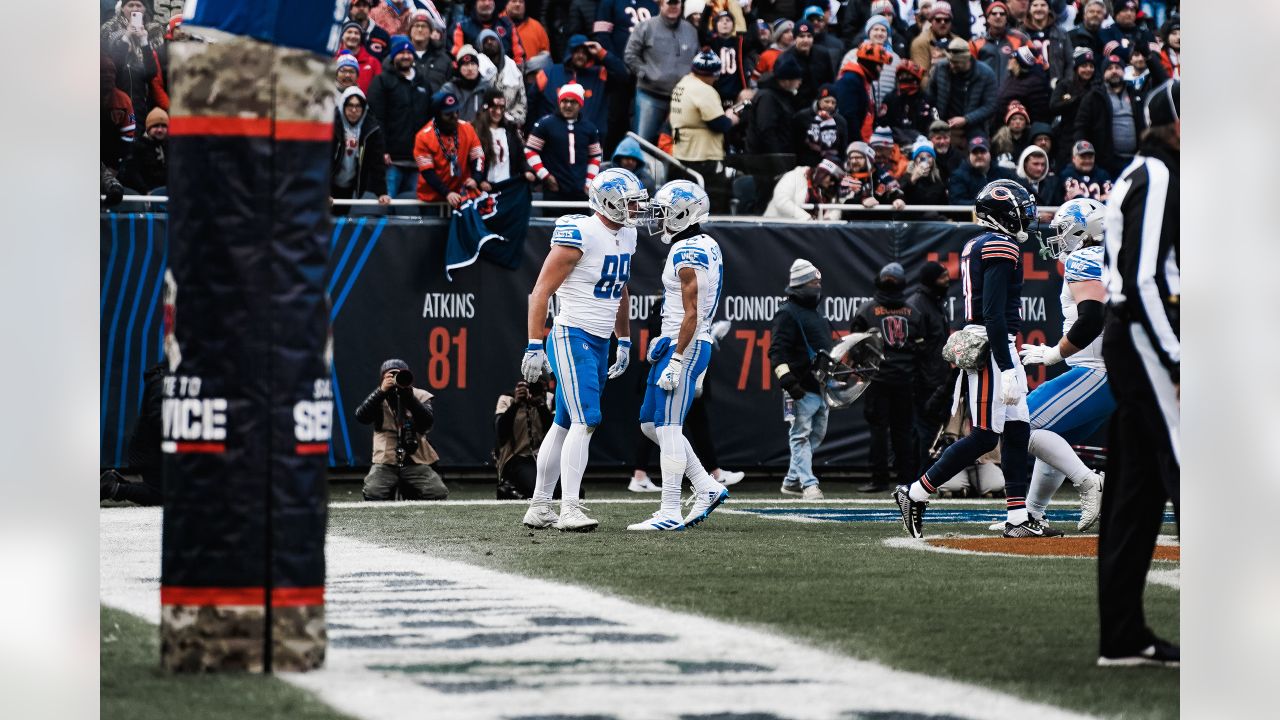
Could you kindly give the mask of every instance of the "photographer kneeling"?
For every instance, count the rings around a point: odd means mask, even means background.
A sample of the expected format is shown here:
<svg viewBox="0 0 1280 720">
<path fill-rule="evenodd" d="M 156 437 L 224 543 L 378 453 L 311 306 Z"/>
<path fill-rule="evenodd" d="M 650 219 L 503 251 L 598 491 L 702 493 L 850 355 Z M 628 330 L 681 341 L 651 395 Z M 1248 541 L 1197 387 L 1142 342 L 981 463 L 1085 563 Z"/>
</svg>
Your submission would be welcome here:
<svg viewBox="0 0 1280 720">
<path fill-rule="evenodd" d="M 553 422 L 553 414 L 548 406 L 545 388 L 542 382 L 530 384 L 522 379 L 516 383 L 513 394 L 500 396 L 495 411 L 495 427 L 496 431 L 494 455 L 498 476 L 497 499 L 528 499 L 532 497 L 536 482 L 536 455 L 547 430 Z M 558 482 L 554 498 L 561 497 Z"/>
<path fill-rule="evenodd" d="M 448 491 L 439 474 L 429 466 L 439 460 L 438 456 L 424 435 L 434 425 L 429 392 L 412 386 L 413 376 L 404 360 L 390 359 L 381 365 L 381 385 L 356 409 L 355 416 L 359 422 L 374 426 L 372 465 L 364 481 L 363 492 L 364 500 L 397 500 L 397 490 L 404 500 L 442 500 L 447 498 Z"/>
</svg>

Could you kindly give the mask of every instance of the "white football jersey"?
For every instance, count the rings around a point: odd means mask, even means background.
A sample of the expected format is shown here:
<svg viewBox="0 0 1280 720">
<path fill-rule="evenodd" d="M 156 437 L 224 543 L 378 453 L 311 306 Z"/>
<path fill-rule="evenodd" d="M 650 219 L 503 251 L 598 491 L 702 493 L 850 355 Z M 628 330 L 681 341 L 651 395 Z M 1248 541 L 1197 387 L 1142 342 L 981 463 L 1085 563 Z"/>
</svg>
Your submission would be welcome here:
<svg viewBox="0 0 1280 720">
<path fill-rule="evenodd" d="M 718 307 L 723 287 L 723 266 L 721 253 L 717 242 L 705 233 L 675 242 L 671 247 L 661 277 L 664 290 L 661 331 L 663 335 L 676 341 L 684 315 L 681 282 L 677 271 L 683 268 L 690 268 L 695 271 L 698 283 L 698 324 L 693 340 L 711 341 L 710 327 Z"/>
<path fill-rule="evenodd" d="M 1069 255 L 1065 263 L 1064 279 L 1060 298 L 1063 314 L 1063 336 L 1065 336 L 1076 321 L 1078 316 L 1076 303 L 1069 286 L 1074 282 L 1101 280 L 1102 274 L 1104 250 L 1102 246 L 1091 246 L 1079 249 Z M 1070 366 L 1079 366 L 1106 370 L 1101 351 L 1102 338 L 1100 334 L 1088 346 L 1072 356 L 1065 358 L 1065 362 Z"/>
<path fill-rule="evenodd" d="M 578 328 L 598 337 L 608 338 L 612 335 L 623 290 L 629 279 L 632 257 L 636 249 L 636 229 L 624 227 L 615 232 L 607 228 L 597 216 L 567 215 L 559 219 L 551 238 L 551 244 L 574 248 L 582 251 L 582 256 L 556 293 L 559 308 L 554 321 L 561 326 Z"/>
</svg>

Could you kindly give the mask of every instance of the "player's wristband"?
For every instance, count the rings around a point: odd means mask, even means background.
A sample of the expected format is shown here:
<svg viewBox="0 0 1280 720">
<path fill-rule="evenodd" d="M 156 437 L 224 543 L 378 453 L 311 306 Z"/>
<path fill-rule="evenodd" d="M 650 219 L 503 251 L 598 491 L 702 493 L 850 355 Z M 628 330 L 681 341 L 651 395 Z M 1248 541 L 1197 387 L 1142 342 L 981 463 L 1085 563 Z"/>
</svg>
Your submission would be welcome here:
<svg viewBox="0 0 1280 720">
<path fill-rule="evenodd" d="M 619 337 L 617 340 L 619 346 L 630 347 L 631 343 L 630 336 L 626 337 Z"/>
<path fill-rule="evenodd" d="M 683 358 L 682 354 L 678 353 L 674 353 L 671 357 L 671 362 L 683 363 Z"/>
<path fill-rule="evenodd" d="M 529 338 L 527 348 L 526 346 L 526 351 L 534 351 L 543 349 L 543 341 L 539 339 Z"/>
</svg>

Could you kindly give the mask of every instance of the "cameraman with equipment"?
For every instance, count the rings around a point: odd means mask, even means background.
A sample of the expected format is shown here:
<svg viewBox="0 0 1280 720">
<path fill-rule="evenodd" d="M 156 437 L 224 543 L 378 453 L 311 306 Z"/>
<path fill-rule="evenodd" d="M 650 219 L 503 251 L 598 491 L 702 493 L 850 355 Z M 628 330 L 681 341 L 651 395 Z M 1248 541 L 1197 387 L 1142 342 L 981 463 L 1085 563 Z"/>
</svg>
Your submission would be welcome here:
<svg viewBox="0 0 1280 720">
<path fill-rule="evenodd" d="M 448 498 L 448 490 L 437 472 L 431 466 L 440 459 L 424 435 L 433 426 L 433 414 L 430 403 L 432 396 L 428 391 L 413 387 L 413 376 L 404 360 L 388 359 L 380 368 L 381 384 L 356 410 L 355 417 L 361 423 L 374 425 L 372 464 L 363 486 L 363 499 L 371 501 L 403 499 L 416 500 L 443 500 Z"/>
<path fill-rule="evenodd" d="M 495 436 L 494 459 L 498 477 L 496 499 L 532 499 L 536 483 L 536 459 L 538 450 L 554 417 L 549 405 L 545 384 L 541 381 L 529 383 L 522 379 L 516 383 L 512 394 L 499 396 L 495 412 Z M 560 499 L 560 488 L 558 482 L 552 498 Z"/>
</svg>

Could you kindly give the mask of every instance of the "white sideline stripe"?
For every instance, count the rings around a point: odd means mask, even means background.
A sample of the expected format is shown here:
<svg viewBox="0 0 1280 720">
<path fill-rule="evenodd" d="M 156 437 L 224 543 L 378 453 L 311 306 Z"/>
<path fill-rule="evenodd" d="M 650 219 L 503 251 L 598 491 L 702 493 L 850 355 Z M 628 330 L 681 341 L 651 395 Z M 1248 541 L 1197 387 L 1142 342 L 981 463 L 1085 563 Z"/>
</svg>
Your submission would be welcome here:
<svg viewBox="0 0 1280 720">
<path fill-rule="evenodd" d="M 1153 569 L 1149 570 L 1147 578 L 1148 582 L 1169 587 L 1180 591 L 1180 569 Z"/>
<path fill-rule="evenodd" d="M 332 535 L 327 544 L 328 584 L 326 594 L 330 644 L 325 668 L 311 673 L 282 673 L 280 678 L 313 692 L 338 710 L 369 720 L 402 720 L 429 712 L 431 718 L 499 718 L 558 715 L 602 715 L 620 720 L 672 720 L 681 714 L 758 713 L 800 720 L 852 716 L 875 712 L 990 718 L 1026 716 L 1047 719 L 1087 717 L 986 689 L 857 660 L 757 629 L 643 605 L 588 589 L 519 576 Z M 158 587 L 161 514 L 159 508 L 104 508 L 100 514 L 100 582 L 102 602 L 158 623 Z M 450 597 L 473 598 L 477 606 L 455 614 L 452 602 L 423 609 L 445 585 Z M 451 671 L 374 670 L 376 666 L 450 666 Z M 596 625 L 548 625 L 548 621 L 566 622 L 592 620 Z M 423 626 L 423 621 L 451 621 L 454 626 Z M 363 648 L 350 644 L 361 637 L 368 641 Z"/>
<path fill-rule="evenodd" d="M 529 501 L 519 500 L 476 500 L 418 501 L 342 501 L 329 503 L 330 509 L 365 509 L 372 510 L 411 507 L 432 507 L 443 508 L 461 506 L 485 506 L 526 507 Z M 855 506 L 883 506 L 897 509 L 896 503 L 890 498 L 882 499 L 828 499 L 822 500 L 741 498 L 731 495 L 728 501 L 741 505 L 772 505 L 806 507 L 816 507 L 850 505 Z M 652 495 L 646 498 L 587 499 L 582 502 L 585 506 L 618 504 L 623 505 L 654 505 L 656 499 Z M 999 499 L 947 499 L 946 506 L 991 506 L 1003 510 L 1005 506 Z M 1072 508 L 1080 506 L 1078 501 L 1054 501 L 1054 508 Z"/>
</svg>

